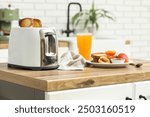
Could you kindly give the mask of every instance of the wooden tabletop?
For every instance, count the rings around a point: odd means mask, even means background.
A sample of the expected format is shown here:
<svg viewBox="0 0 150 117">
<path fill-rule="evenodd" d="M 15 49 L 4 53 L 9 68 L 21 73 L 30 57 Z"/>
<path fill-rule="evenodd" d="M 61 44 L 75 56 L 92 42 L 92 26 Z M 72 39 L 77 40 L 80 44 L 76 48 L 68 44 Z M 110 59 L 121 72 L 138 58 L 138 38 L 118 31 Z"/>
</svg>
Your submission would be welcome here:
<svg viewBox="0 0 150 117">
<path fill-rule="evenodd" d="M 35 71 L 16 69 L 12 68 L 8 68 L 6 63 L 1 63 L 0 66 L 0 80 L 6 81 L 33 88 L 45 91 L 58 91 L 63 90 L 80 88 L 91 87 L 107 85 L 118 84 L 123 83 L 127 83 L 139 81 L 150 80 L 150 61 L 136 61 L 138 62 L 142 62 L 143 66 L 139 68 L 133 67 L 135 66 L 130 66 L 130 65 L 125 68 L 94 68 L 86 67 L 85 70 L 81 71 L 67 71 L 55 70 Z"/>
</svg>

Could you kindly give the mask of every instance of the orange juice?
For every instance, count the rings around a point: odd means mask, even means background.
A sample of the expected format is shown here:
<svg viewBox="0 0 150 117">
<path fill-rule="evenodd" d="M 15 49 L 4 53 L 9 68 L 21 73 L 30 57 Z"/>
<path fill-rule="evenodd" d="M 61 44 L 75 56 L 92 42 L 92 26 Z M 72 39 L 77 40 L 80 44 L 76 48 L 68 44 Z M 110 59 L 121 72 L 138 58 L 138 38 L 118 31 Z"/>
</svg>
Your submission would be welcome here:
<svg viewBox="0 0 150 117">
<path fill-rule="evenodd" d="M 86 60 L 90 60 L 91 49 L 92 43 L 92 34 L 88 33 L 84 33 L 86 34 L 77 34 L 77 44 L 79 52 Z"/>
</svg>

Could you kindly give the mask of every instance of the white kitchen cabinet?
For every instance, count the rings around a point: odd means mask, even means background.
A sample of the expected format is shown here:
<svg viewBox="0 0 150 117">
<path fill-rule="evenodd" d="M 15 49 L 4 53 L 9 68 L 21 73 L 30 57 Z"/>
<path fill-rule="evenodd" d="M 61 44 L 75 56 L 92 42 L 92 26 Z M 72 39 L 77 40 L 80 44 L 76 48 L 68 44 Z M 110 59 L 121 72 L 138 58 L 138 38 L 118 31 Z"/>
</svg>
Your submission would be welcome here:
<svg viewBox="0 0 150 117">
<path fill-rule="evenodd" d="M 133 98 L 133 84 L 131 83 L 127 83 L 129 84 L 122 84 L 114 85 L 104 86 L 96 87 L 86 88 L 76 89 L 60 91 L 48 92 L 45 93 L 45 99 L 48 100 L 125 100 L 127 97 L 132 98 Z"/>
<path fill-rule="evenodd" d="M 6 62 L 5 63 L 8 61 L 8 50 L 6 49 L 0 49 L 0 63 Z"/>
<path fill-rule="evenodd" d="M 150 100 L 150 81 L 144 81 L 140 82 L 137 82 L 133 83 L 134 85 L 135 99 L 138 100 L 146 100 L 144 99 Z"/>
</svg>

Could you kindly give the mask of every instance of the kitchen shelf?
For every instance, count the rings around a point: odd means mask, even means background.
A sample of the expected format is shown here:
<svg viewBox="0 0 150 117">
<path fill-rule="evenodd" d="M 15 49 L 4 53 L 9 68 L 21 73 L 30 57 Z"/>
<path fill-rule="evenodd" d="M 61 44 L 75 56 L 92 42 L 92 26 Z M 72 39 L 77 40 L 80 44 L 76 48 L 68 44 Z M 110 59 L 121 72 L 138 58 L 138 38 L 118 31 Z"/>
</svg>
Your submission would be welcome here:
<svg viewBox="0 0 150 117">
<path fill-rule="evenodd" d="M 65 41 L 59 41 L 58 43 L 58 47 L 69 47 L 69 42 Z"/>
<path fill-rule="evenodd" d="M 7 49 L 8 47 L 8 43 L 0 43 L 0 49 Z"/>
</svg>

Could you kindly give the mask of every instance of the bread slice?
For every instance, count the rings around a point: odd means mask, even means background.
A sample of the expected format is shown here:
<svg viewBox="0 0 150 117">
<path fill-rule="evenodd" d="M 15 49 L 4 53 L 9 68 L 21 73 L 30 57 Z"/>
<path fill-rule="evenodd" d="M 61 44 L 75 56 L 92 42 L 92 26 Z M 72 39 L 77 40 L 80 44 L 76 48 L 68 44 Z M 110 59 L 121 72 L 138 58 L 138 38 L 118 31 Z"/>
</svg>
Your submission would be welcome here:
<svg viewBox="0 0 150 117">
<path fill-rule="evenodd" d="M 42 24 L 40 20 L 39 19 L 27 18 L 22 18 L 24 19 L 20 19 L 19 22 L 19 26 L 22 27 L 42 27 Z"/>
<path fill-rule="evenodd" d="M 40 20 L 38 19 L 33 19 L 33 27 L 42 27 L 42 24 Z"/>
<path fill-rule="evenodd" d="M 20 19 L 19 22 L 19 26 L 22 27 L 31 27 L 33 24 L 33 19 L 31 18 L 22 18 L 24 19 Z"/>
<path fill-rule="evenodd" d="M 103 52 L 98 52 L 96 53 L 92 53 L 91 56 L 93 58 L 100 58 L 101 56 L 105 56 L 107 55 Z"/>
<path fill-rule="evenodd" d="M 95 53 L 92 53 L 91 56 L 93 59 L 92 61 L 94 62 L 98 62 L 99 58 L 105 56 L 106 58 L 106 56 L 105 52 L 99 52 Z"/>
</svg>

